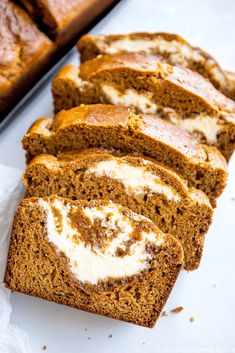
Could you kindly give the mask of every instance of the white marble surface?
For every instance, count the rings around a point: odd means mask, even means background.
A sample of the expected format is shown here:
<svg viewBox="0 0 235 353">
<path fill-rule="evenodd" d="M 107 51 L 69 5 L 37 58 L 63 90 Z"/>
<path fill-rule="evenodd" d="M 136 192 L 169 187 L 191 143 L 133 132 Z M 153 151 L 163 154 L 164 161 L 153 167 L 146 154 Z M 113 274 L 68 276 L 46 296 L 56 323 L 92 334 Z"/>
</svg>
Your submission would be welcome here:
<svg viewBox="0 0 235 353">
<path fill-rule="evenodd" d="M 85 313 L 34 298 L 15 293 L 11 297 L 13 308 L 12 322 L 28 332 L 33 353 L 42 352 L 43 345 L 47 345 L 47 353 L 66 353 L 89 352 L 104 353 L 109 351 L 122 353 L 128 351 L 136 353 L 179 352 L 207 352 L 230 353 L 235 352 L 235 307 L 234 303 L 235 291 L 234 275 L 235 271 L 235 203 L 232 199 L 235 195 L 235 157 L 230 162 L 229 169 L 230 173 L 228 186 L 219 201 L 212 226 L 207 237 L 203 260 L 199 270 L 189 274 L 183 271 L 166 306 L 167 311 L 181 304 L 186 309 L 181 313 L 161 318 L 154 330 L 146 329 Z M 223 67 L 235 71 L 235 48 L 234 44 L 235 26 L 235 0 L 229 0 L 159 0 L 123 0 L 102 22 L 93 29 L 92 33 L 115 33 L 135 31 L 166 31 L 177 32 L 196 45 L 201 46 L 216 57 Z M 31 123 L 40 116 L 52 114 L 52 104 L 50 92 L 50 82 L 48 82 L 17 115 L 17 117 L 0 136 L 0 162 L 24 170 L 24 154 L 20 144 L 21 138 Z M 79 62 L 75 51 L 67 62 Z M 195 315 L 195 320 L 192 324 L 188 318 Z M 112 338 L 107 337 L 112 334 Z"/>
</svg>

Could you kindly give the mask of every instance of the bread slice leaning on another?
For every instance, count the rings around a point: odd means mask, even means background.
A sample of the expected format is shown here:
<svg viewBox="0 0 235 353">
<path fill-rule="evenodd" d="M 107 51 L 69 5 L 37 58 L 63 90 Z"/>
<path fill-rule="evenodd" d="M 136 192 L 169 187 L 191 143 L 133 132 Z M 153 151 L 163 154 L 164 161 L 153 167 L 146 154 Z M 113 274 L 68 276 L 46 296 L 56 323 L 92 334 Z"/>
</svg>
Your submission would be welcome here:
<svg viewBox="0 0 235 353">
<path fill-rule="evenodd" d="M 222 69 L 216 60 L 209 54 L 200 48 L 193 46 L 182 37 L 176 34 L 160 32 L 152 33 L 139 32 L 135 33 L 110 35 L 98 35 L 98 36 L 87 34 L 81 37 L 77 44 L 77 47 L 81 57 L 82 62 L 92 59 L 101 54 L 112 54 L 124 52 L 145 52 L 149 54 L 160 55 L 171 65 L 179 65 L 197 72 L 206 78 L 210 80 L 215 87 L 230 98 L 234 99 L 235 87 L 231 85 L 232 79 L 231 75 Z"/>
<path fill-rule="evenodd" d="M 183 262 L 183 252 L 180 244 L 173 236 L 162 233 L 151 221 L 144 217 L 134 213 L 128 209 L 108 201 L 76 201 L 68 200 L 54 196 L 46 198 L 32 198 L 21 201 L 15 215 L 4 282 L 6 286 L 12 290 L 17 291 L 97 314 L 147 327 L 153 327 L 160 314 L 177 278 Z"/>
<path fill-rule="evenodd" d="M 26 189 L 26 197 L 43 197 L 54 194 L 74 200 L 79 199 L 91 200 L 98 199 L 110 200 L 127 207 L 136 213 L 141 214 L 152 220 L 163 232 L 172 234 L 180 241 L 184 251 L 184 269 L 189 270 L 196 269 L 199 265 L 203 249 L 205 235 L 211 223 L 213 211 L 209 201 L 204 193 L 194 188 L 188 188 L 186 182 L 170 169 L 148 159 L 131 155 L 119 156 L 103 150 L 90 149 L 79 152 L 65 152 L 56 157 L 51 155 L 40 155 L 34 158 L 27 168 L 23 178 Z"/>
<path fill-rule="evenodd" d="M 224 158 L 217 149 L 200 144 L 193 137 L 183 130 L 161 119 L 148 115 L 136 115 L 130 109 L 123 107 L 117 107 L 110 105 L 85 105 L 65 111 L 62 111 L 53 118 L 43 118 L 36 121 L 25 135 L 23 139 L 23 146 L 27 153 L 27 160 L 29 161 L 35 156 L 44 153 L 55 155 L 62 152 L 85 148 L 94 147 L 109 149 L 118 149 L 126 153 L 136 153 L 151 157 L 157 161 L 173 169 L 182 177 L 188 181 L 188 185 L 203 190 L 215 207 L 217 197 L 221 194 L 226 184 L 227 174 L 227 166 Z"/>
<path fill-rule="evenodd" d="M 228 161 L 235 148 L 235 102 L 224 96 L 221 92 L 217 91 L 211 83 L 195 72 L 179 66 L 173 66 L 164 62 L 158 57 L 144 53 L 119 53 L 110 55 L 102 55 L 94 59 L 85 62 L 78 67 L 71 65 L 64 67 L 53 80 L 52 88 L 55 110 L 68 109 L 83 104 L 106 103 L 130 107 L 134 107 L 136 113 L 151 114 L 167 120 L 193 134 L 200 142 L 217 147 Z"/>
</svg>

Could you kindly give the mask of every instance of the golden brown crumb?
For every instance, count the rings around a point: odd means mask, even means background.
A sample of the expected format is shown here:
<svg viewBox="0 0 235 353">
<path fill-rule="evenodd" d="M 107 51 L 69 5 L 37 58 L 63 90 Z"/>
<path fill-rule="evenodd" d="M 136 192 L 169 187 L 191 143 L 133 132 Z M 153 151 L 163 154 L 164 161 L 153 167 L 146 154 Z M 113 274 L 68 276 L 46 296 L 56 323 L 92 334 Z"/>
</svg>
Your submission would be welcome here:
<svg viewBox="0 0 235 353">
<path fill-rule="evenodd" d="M 165 317 L 169 315 L 168 314 L 166 311 L 163 311 L 161 315 L 161 316 Z"/>
<path fill-rule="evenodd" d="M 195 321 L 195 317 L 193 316 L 191 316 L 189 320 L 190 322 L 194 322 Z"/>
<path fill-rule="evenodd" d="M 46 350 L 47 348 L 47 346 L 45 344 L 42 348 L 42 350 Z"/>
<path fill-rule="evenodd" d="M 177 307 L 171 310 L 172 313 L 179 313 L 184 310 L 184 307 L 180 306 Z"/>
</svg>

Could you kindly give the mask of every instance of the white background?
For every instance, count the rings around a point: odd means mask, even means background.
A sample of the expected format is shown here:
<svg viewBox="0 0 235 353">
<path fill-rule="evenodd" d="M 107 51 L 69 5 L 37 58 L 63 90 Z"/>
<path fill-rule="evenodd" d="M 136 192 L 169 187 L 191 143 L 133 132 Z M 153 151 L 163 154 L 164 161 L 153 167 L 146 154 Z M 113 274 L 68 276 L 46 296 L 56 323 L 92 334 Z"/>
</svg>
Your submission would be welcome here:
<svg viewBox="0 0 235 353">
<path fill-rule="evenodd" d="M 204 254 L 200 269 L 192 273 L 182 272 L 165 309 L 167 311 L 181 304 L 185 308 L 183 312 L 162 317 L 154 329 L 147 329 L 86 313 L 15 293 L 10 297 L 13 307 L 12 322 L 26 330 L 29 336 L 33 353 L 42 352 L 42 346 L 47 345 L 46 352 L 61 353 L 94 352 L 98 353 L 115 352 L 152 353 L 163 352 L 207 352 L 230 353 L 235 352 L 235 202 L 235 157 L 230 161 L 228 186 L 218 203 L 213 224 L 207 236 Z M 116 33 L 136 31 L 168 31 L 180 34 L 194 44 L 202 47 L 215 56 L 224 68 L 235 71 L 235 0 L 160 0 L 124 0 L 98 25 L 93 29 L 92 33 Z M 24 170 L 24 153 L 19 142 L 33 120 L 44 115 L 52 115 L 53 112 L 49 81 L 17 115 L 17 117 L 0 136 L 0 163 Z M 79 63 L 75 50 L 67 62 Z M 196 317 L 194 322 L 188 321 L 191 316 Z"/>
</svg>

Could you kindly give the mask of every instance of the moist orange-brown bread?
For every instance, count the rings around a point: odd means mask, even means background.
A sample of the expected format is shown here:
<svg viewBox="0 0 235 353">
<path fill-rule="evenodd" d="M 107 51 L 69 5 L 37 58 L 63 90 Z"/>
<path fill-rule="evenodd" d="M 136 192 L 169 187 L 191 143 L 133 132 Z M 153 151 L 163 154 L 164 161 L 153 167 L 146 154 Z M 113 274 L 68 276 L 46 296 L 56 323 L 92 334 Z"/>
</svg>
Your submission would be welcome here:
<svg viewBox="0 0 235 353">
<path fill-rule="evenodd" d="M 55 1 L 47 0 L 20 0 L 32 17 L 45 31 L 49 36 L 59 44 L 64 45 L 76 36 L 79 30 L 81 31 L 89 23 L 99 15 L 110 5 L 115 2 L 112 0 L 68 0 L 59 0 Z"/>
<path fill-rule="evenodd" d="M 15 215 L 4 282 L 6 286 L 12 290 L 17 291 L 90 312 L 148 327 L 153 327 L 165 303 L 179 273 L 183 262 L 183 252 L 180 243 L 172 236 L 162 233 L 150 220 L 134 213 L 128 209 L 107 201 L 73 201 L 53 196 L 48 198 L 32 198 L 21 201 Z M 92 270 L 87 264 L 84 252 L 92 261 Z M 138 249 L 142 249 L 136 260 L 132 256 Z M 113 271 L 113 260 L 121 265 Z M 106 261 L 111 266 L 102 267 L 102 261 Z M 129 267 L 122 265 L 123 261 L 129 261 Z M 66 223 L 70 227 L 68 232 L 64 227 Z M 123 240 L 121 232 L 127 232 Z M 48 214 L 51 219 L 48 224 Z M 113 244 L 118 240 L 118 246 Z M 125 228 L 127 223 L 129 231 Z M 55 230 L 52 235 L 51 228 Z M 63 243 L 59 242 L 62 237 Z"/>
<path fill-rule="evenodd" d="M 176 34 L 160 32 L 152 33 L 139 32 L 139 33 L 124 34 L 118 35 L 102 35 L 96 36 L 87 34 L 81 37 L 77 44 L 78 51 L 80 52 L 82 62 L 95 58 L 98 54 L 112 54 L 120 52 L 145 52 L 156 55 L 161 55 L 169 64 L 182 66 L 197 72 L 206 78 L 210 80 L 215 87 L 230 98 L 234 99 L 235 86 L 230 84 L 232 77 L 225 71 L 220 66 L 213 57 L 203 50 L 193 46 L 183 38 Z"/>
<path fill-rule="evenodd" d="M 123 93 L 128 89 L 134 89 L 137 93 L 148 92 L 148 97 L 152 103 L 176 109 L 183 114 L 190 113 L 198 113 L 217 114 L 219 110 L 235 113 L 235 102 L 224 96 L 221 92 L 217 91 L 210 82 L 197 73 L 183 67 L 170 65 L 162 61 L 160 57 L 144 53 L 134 53 L 120 53 L 109 55 L 101 55 L 80 65 L 78 76 L 78 81 L 80 78 L 82 88 L 85 89 L 85 85 L 93 84 L 101 97 L 102 99 L 102 85 L 110 85 Z M 107 94 L 103 93 L 104 99 L 107 98 Z"/>
<path fill-rule="evenodd" d="M 34 158 L 27 168 L 22 181 L 26 187 L 25 198 L 34 196 L 43 197 L 54 194 L 71 199 L 81 199 L 90 200 L 99 199 L 110 200 L 127 207 L 133 211 L 149 218 L 164 232 L 173 235 L 180 241 L 184 251 L 184 269 L 189 270 L 196 269 L 199 265 L 203 249 L 204 238 L 211 222 L 213 212 L 209 201 L 204 193 L 194 188 L 188 188 L 186 182 L 170 169 L 148 159 L 129 155 L 121 157 L 107 151 L 95 149 L 90 149 L 79 152 L 64 152 L 56 157 L 51 155 L 40 155 Z"/>
<path fill-rule="evenodd" d="M 7 0 L 0 0 L 0 34 L 1 38 L 0 43 L 0 101 L 0 113 L 5 114 L 12 106 L 13 102 L 16 102 L 18 96 L 27 90 L 32 81 L 38 76 L 39 72 L 47 63 L 54 50 L 54 44 L 41 32 L 38 29 L 26 13 L 19 7 L 11 1 Z"/>
<path fill-rule="evenodd" d="M 81 65 L 79 69 L 72 65 L 65 66 L 53 80 L 52 89 L 54 99 L 55 111 L 71 108 L 80 104 L 100 103 L 109 103 L 117 105 L 133 106 L 136 112 L 155 114 L 183 128 L 194 135 L 200 142 L 217 147 L 228 161 L 235 148 L 235 102 L 224 96 L 211 85 L 211 83 L 198 74 L 181 67 L 171 66 L 162 62 L 155 56 L 139 53 L 122 53 L 109 56 L 100 56 Z"/>
<path fill-rule="evenodd" d="M 137 153 L 152 157 L 158 162 L 160 162 L 170 167 L 189 182 L 189 186 L 193 186 L 204 191 L 214 206 L 217 198 L 221 193 L 226 185 L 226 179 L 227 175 L 225 159 L 217 149 L 200 144 L 193 137 L 183 130 L 161 119 L 148 115 L 136 115 L 130 109 L 123 107 L 117 107 L 110 105 L 84 105 L 66 111 L 62 111 L 56 115 L 54 119 L 48 118 L 43 118 L 36 121 L 25 135 L 23 139 L 23 146 L 27 153 L 27 157 L 28 161 L 37 155 L 44 153 L 56 155 L 61 152 L 91 147 L 100 147 L 108 149 L 118 149 L 125 152 Z"/>
</svg>

